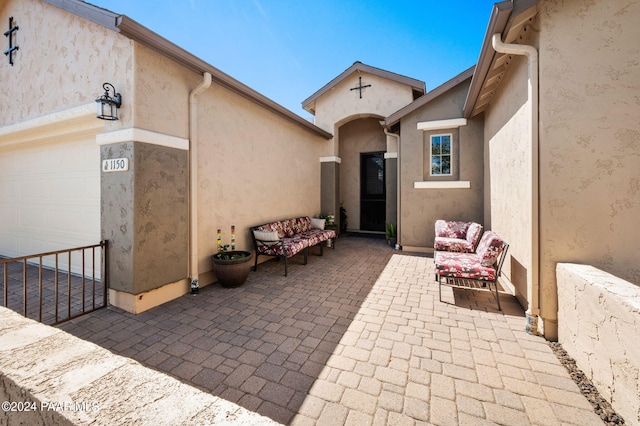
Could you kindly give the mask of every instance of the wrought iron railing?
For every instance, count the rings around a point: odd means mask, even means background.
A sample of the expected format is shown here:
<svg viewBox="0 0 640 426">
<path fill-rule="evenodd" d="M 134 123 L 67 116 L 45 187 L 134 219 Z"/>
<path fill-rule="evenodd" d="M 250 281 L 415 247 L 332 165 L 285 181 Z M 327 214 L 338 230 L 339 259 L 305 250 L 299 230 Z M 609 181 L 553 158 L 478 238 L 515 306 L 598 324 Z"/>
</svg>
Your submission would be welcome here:
<svg viewBox="0 0 640 426">
<path fill-rule="evenodd" d="M 107 263 L 108 244 L 106 240 L 98 244 L 8 259 L 0 259 L 3 276 L 3 306 L 23 314 L 26 317 L 51 325 L 55 325 L 107 306 L 108 296 Z"/>
</svg>

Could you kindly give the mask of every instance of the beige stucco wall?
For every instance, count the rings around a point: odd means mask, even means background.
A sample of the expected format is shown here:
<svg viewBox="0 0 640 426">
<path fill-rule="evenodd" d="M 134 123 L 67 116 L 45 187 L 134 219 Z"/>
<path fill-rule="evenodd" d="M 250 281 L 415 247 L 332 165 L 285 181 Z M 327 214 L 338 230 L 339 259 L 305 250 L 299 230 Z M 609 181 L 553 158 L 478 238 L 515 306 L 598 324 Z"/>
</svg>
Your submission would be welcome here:
<svg viewBox="0 0 640 426">
<path fill-rule="evenodd" d="M 219 85 L 215 82 L 197 97 L 198 167 L 198 269 L 201 276 L 201 286 L 214 282 L 210 257 L 216 250 L 217 228 L 222 230 L 224 244 L 230 244 L 230 226 L 236 226 L 237 249 L 252 250 L 249 227 L 270 221 L 303 215 L 313 216 L 320 214 L 320 158 L 327 140 L 267 110 Z M 135 47 L 136 67 L 134 126 L 139 128 L 175 137 L 189 138 L 189 93 L 204 80 L 202 76 L 166 58 L 152 50 L 136 43 Z"/>
<path fill-rule="evenodd" d="M 130 119 L 133 82 L 133 54 L 131 41 L 115 32 L 40 1 L 30 0 L 25 1 L 7 0 L 0 9 L 0 22 L 7 24 L 10 16 L 14 17 L 14 25 L 20 26 L 14 39 L 19 48 L 14 54 L 14 66 L 9 66 L 7 56 L 2 55 L 3 65 L 0 69 L 0 126 L 21 122 L 55 112 L 62 111 L 84 104 L 95 104 L 93 100 L 105 92 L 101 86 L 105 81 L 113 84 L 123 97 L 123 105 L 119 112 L 124 120 L 107 124 L 112 127 L 124 126 Z M 7 40 L 3 37 L 5 45 Z"/>
<path fill-rule="evenodd" d="M 317 126 L 334 135 L 333 143 L 326 146 L 323 152 L 323 156 L 338 156 L 340 151 L 339 143 L 340 139 L 339 128 L 344 124 L 357 118 L 378 117 L 387 117 L 413 101 L 412 87 L 378 76 L 363 72 L 355 72 L 337 84 L 329 91 L 315 101 L 315 118 L 314 122 Z M 359 80 L 358 77 L 362 77 L 362 85 L 371 84 L 371 87 L 362 89 L 362 98 L 360 98 L 359 91 L 350 89 L 357 86 Z"/>
<path fill-rule="evenodd" d="M 348 230 L 360 230 L 360 215 L 361 163 L 360 154 L 381 151 L 386 152 L 387 144 L 385 135 L 379 122 L 382 118 L 362 118 L 350 122 L 340 127 L 340 148 L 339 155 L 341 159 L 340 190 L 340 203 L 346 210 L 348 226 Z"/>
<path fill-rule="evenodd" d="M 198 185 L 199 245 L 199 267 L 202 272 L 211 270 L 209 257 L 216 251 L 216 229 L 222 229 L 224 245 L 230 243 L 230 225 L 236 225 L 237 248 L 248 250 L 252 248 L 248 227 L 271 221 L 305 215 L 311 216 L 320 214 L 320 158 L 324 146 L 328 141 L 296 125 L 217 85 L 213 84 L 199 99 Z"/>
<path fill-rule="evenodd" d="M 388 116 L 413 101 L 412 87 L 385 78 L 364 72 L 355 72 L 336 85 L 327 93 L 317 99 L 315 105 L 315 124 L 328 132 L 333 133 L 335 123 L 342 124 L 344 118 L 353 116 L 375 114 L 379 116 Z M 362 88 L 362 99 L 358 90 L 349 90 L 358 85 L 358 77 L 362 77 L 362 86 L 370 84 L 372 87 Z"/>
<path fill-rule="evenodd" d="M 467 80 L 408 115 L 401 120 L 399 160 L 401 188 L 399 238 L 399 242 L 404 247 L 432 248 L 435 235 L 435 220 L 440 219 L 483 222 L 483 169 L 483 147 L 482 143 L 483 129 L 482 118 L 473 118 L 458 129 L 445 129 L 429 132 L 417 129 L 417 122 L 462 118 L 462 110 L 470 80 Z M 427 135 L 433 133 L 453 133 L 453 144 L 458 144 L 458 151 L 453 147 L 454 159 L 459 173 L 447 180 L 470 181 L 470 189 L 415 189 L 413 183 L 427 180 L 442 181 L 443 177 L 429 178 L 428 159 L 425 165 L 425 149 L 430 149 L 430 140 Z"/>
<path fill-rule="evenodd" d="M 543 254 L 541 282 L 554 283 L 555 262 L 588 263 L 640 286 L 640 228 L 637 221 L 640 216 L 640 80 L 640 26 L 638 22 L 640 3 L 620 0 L 600 1 L 575 0 L 570 2 L 548 1 L 541 6 L 540 56 L 541 224 L 541 250 Z M 555 291 L 552 285 L 546 292 L 550 298 Z"/>
<path fill-rule="evenodd" d="M 524 307 L 528 308 L 529 303 L 527 290 L 532 282 L 532 226 L 533 222 L 531 162 L 532 158 L 530 116 L 531 107 L 527 93 L 527 60 L 514 56 L 505 77 L 493 98 L 491 105 L 485 112 L 485 123 L 484 127 L 486 180 L 488 188 L 484 196 L 487 209 L 486 227 L 493 230 L 510 244 L 509 250 L 502 269 L 503 277 L 509 280 L 515 288 L 515 295 Z"/>
<path fill-rule="evenodd" d="M 189 95 L 191 90 L 201 83 L 202 77 L 194 72 L 186 70 L 184 66 L 166 57 L 139 43 L 134 43 L 135 61 L 135 84 L 133 96 L 135 100 L 135 109 L 133 113 L 133 123 L 136 128 L 151 130 L 163 134 L 184 138 L 189 138 Z"/>
<path fill-rule="evenodd" d="M 131 88 L 133 84 L 132 42 L 114 32 L 43 2 L 34 0 L 23 1 L 9 0 L 0 4 L 0 21 L 7 24 L 11 15 L 19 28 L 12 37 L 19 50 L 13 53 L 14 66 L 10 65 L 7 57 L 2 54 L 0 70 L 0 156 L 0 215 L 3 219 L 0 229 L 0 253 L 10 256 L 24 255 L 94 244 L 100 240 L 100 151 L 96 143 L 96 134 L 108 129 L 121 127 L 131 120 Z M 95 118 L 95 98 L 103 93 L 102 83 L 109 81 L 123 94 L 124 103 L 120 111 L 122 121 L 108 123 Z M 1 38 L 8 45 L 6 37 Z"/>
<path fill-rule="evenodd" d="M 559 309 L 558 314 L 558 338 L 564 349 L 575 359 L 578 366 L 594 384 L 602 395 L 625 420 L 627 424 L 640 424 L 640 332 L 640 287 L 591 266 L 565 263 L 559 263 L 556 269 L 558 288 Z"/>
<path fill-rule="evenodd" d="M 640 77 L 639 46 L 640 28 L 637 24 L 640 3 L 623 1 L 599 2 L 577 0 L 572 2 L 548 1 L 540 2 L 538 18 L 533 24 L 538 30 L 528 32 L 529 36 L 518 42 L 538 47 L 540 56 L 539 120 L 540 162 L 539 220 L 540 238 L 540 313 L 545 336 L 554 340 L 557 334 L 558 289 L 556 283 L 555 270 L 557 262 L 574 262 L 590 264 L 636 284 L 640 283 L 640 247 L 637 242 L 640 236 L 637 220 L 640 214 L 639 184 L 640 156 L 640 112 L 638 95 Z M 531 157 L 529 141 L 529 107 L 526 93 L 527 71 L 525 59 L 514 56 L 490 107 L 486 111 L 485 137 L 490 189 L 488 195 L 492 227 L 512 243 L 509 256 L 503 269 L 516 288 L 519 299 L 527 306 L 524 290 L 531 281 L 534 242 L 529 231 L 536 214 L 531 205 Z"/>
</svg>

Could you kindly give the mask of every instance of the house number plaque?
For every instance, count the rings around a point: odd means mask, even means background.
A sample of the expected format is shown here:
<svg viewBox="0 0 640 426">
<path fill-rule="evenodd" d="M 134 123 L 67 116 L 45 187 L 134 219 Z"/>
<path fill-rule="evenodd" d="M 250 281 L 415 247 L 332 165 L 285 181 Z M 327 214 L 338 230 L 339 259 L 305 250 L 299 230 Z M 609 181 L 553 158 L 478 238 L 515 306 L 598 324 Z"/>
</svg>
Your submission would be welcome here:
<svg viewBox="0 0 640 426">
<path fill-rule="evenodd" d="M 117 158 L 115 159 L 108 159 L 102 161 L 102 172 L 113 172 L 128 171 L 129 167 L 129 158 Z"/>
</svg>

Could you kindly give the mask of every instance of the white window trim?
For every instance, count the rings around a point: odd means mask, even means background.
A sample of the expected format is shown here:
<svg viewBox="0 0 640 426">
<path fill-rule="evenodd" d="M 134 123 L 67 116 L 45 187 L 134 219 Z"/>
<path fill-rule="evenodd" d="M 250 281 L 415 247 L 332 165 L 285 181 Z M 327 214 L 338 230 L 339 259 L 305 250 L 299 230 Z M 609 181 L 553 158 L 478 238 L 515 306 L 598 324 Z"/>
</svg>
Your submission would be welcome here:
<svg viewBox="0 0 640 426">
<path fill-rule="evenodd" d="M 417 122 L 417 130 L 430 131 L 434 130 L 453 129 L 458 128 L 467 124 L 467 119 L 463 118 L 457 118 L 455 119 L 439 120 L 423 122 Z"/>
<path fill-rule="evenodd" d="M 452 133 L 441 133 L 429 135 L 429 176 L 436 177 L 448 177 L 453 176 L 453 146 L 454 142 Z M 450 146 L 450 151 L 449 155 L 450 159 L 450 173 L 446 174 L 433 174 L 432 169 L 433 162 L 432 145 L 433 141 L 432 140 L 433 137 L 441 137 L 443 136 L 449 136 Z"/>
<path fill-rule="evenodd" d="M 420 181 L 418 182 L 414 182 L 414 189 L 471 189 L 470 181 Z"/>
</svg>

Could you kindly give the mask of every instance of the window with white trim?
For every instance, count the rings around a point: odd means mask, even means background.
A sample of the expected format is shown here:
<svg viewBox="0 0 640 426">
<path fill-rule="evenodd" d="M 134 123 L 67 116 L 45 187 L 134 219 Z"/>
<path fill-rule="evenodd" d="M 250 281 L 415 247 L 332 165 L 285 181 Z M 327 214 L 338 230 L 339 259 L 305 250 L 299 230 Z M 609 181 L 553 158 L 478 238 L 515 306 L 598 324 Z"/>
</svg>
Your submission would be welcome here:
<svg viewBox="0 0 640 426">
<path fill-rule="evenodd" d="M 435 134 L 430 136 L 430 176 L 450 176 L 453 174 L 452 165 L 452 134 Z"/>
</svg>

